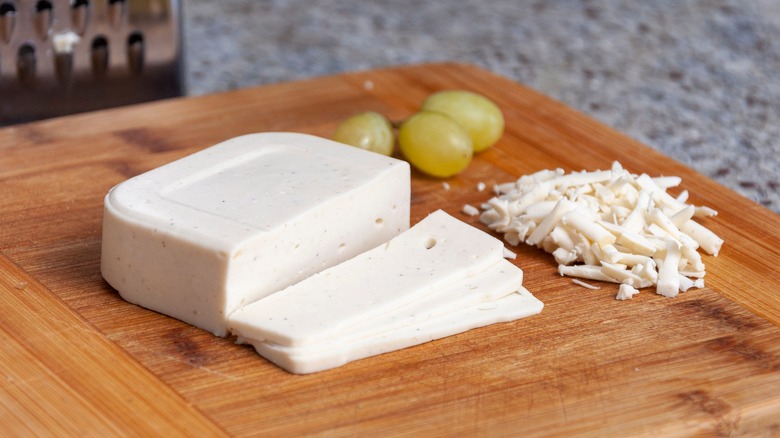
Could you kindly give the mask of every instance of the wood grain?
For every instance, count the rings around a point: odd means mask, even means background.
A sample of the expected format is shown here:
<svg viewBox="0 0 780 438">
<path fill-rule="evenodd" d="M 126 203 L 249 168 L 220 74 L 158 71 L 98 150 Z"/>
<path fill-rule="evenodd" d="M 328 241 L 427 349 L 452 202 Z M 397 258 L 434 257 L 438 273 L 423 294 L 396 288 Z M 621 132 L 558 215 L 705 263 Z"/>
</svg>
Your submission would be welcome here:
<svg viewBox="0 0 780 438">
<path fill-rule="evenodd" d="M 177 435 L 196 430 L 204 436 L 223 436 L 224 432 L 215 427 L 213 423 L 114 344 L 104 337 L 33 278 L 4 258 L 0 258 L 0 337 L 0 371 L 4 377 L 0 381 L 0 428 L 5 436 L 35 436 L 44 432 L 53 436 L 74 436 L 86 433 L 107 436 L 121 435 L 129 431 L 142 435 Z"/>
<path fill-rule="evenodd" d="M 441 436 L 460 434 L 523 435 L 571 434 L 600 435 L 778 434 L 780 423 L 780 277 L 780 220 L 778 216 L 678 163 L 553 100 L 484 70 L 459 64 L 432 64 L 355 73 L 194 98 L 183 98 L 0 129 L 0 244 L 3 297 L 0 307 L 4 333 L 20 333 L 38 326 L 38 339 L 58 339 L 71 332 L 86 333 L 82 348 L 42 358 L 25 335 L 2 341 L 3 373 L 26 371 L 26 379 L 42 382 L 25 395 L 6 382 L 0 395 L 4 426 L 17 427 L 30 417 L 33 431 L 49 430 L 66 411 L 58 392 L 80 400 L 76 408 L 94 412 L 108 430 L 140 430 L 141 425 L 110 416 L 117 409 L 147 403 L 161 414 L 147 418 L 151 426 L 180 431 L 187 414 L 197 419 L 185 432 L 199 435 L 201 427 L 235 436 L 266 434 L 350 435 L 371 432 Z M 707 287 L 670 300 L 645 290 L 631 302 L 617 302 L 613 284 L 591 292 L 558 275 L 551 257 L 532 248 L 518 247 L 516 263 L 525 270 L 525 285 L 547 305 L 540 316 L 492 326 L 312 375 L 295 377 L 273 366 L 245 347 L 124 302 L 99 276 L 102 197 L 114 183 L 237 135 L 265 131 L 298 131 L 329 137 L 338 122 L 355 111 L 378 110 L 397 120 L 410 115 L 430 92 L 449 88 L 471 89 L 493 98 L 505 113 L 508 130 L 498 146 L 478 156 L 466 172 L 450 180 L 446 191 L 441 181 L 413 174 L 412 213 L 414 223 L 438 207 L 485 230 L 478 221 L 458 213 L 464 203 L 480 204 L 491 195 L 476 190 L 476 183 L 497 184 L 540 169 L 560 167 L 567 171 L 606 168 L 616 159 L 632 172 L 681 176 L 693 203 L 714 207 L 720 214 L 703 222 L 727 241 L 719 257 L 703 256 L 708 269 Z M 98 396 L 80 374 L 65 378 L 53 371 L 53 359 L 63 354 L 73 365 L 111 356 L 155 394 L 140 401 L 111 398 L 134 387 L 107 372 L 92 378 L 111 390 Z M 34 286 L 39 301 L 72 318 L 65 323 L 36 307 L 23 308 L 14 283 L 20 277 Z M 18 356 L 20 365 L 7 365 L 6 358 Z M 167 413 L 181 410 L 186 413 L 172 419 Z M 31 323 L 43 317 L 47 325 Z"/>
</svg>

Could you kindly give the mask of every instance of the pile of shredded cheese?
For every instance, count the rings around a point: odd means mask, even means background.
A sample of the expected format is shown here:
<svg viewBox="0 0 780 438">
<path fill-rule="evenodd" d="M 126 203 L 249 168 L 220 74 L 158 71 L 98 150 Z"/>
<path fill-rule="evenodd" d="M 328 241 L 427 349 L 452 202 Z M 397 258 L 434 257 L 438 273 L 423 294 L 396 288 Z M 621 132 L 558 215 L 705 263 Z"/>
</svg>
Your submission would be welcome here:
<svg viewBox="0 0 780 438">
<path fill-rule="evenodd" d="M 564 174 L 562 169 L 540 171 L 494 187 L 495 196 L 483 205 L 480 220 L 493 230 L 502 234 L 508 243 L 516 246 L 522 242 L 539 247 L 552 254 L 559 265 L 559 274 L 583 279 L 621 283 L 618 299 L 630 299 L 641 288 L 656 286 L 657 294 L 672 297 L 691 288 L 704 286 L 705 266 L 697 249 L 716 256 L 724 241 L 692 218 L 696 217 L 713 216 L 718 213 L 710 208 L 686 204 L 688 194 L 685 190 L 675 197 L 666 192 L 667 188 L 679 186 L 680 177 L 651 177 L 645 174 L 633 175 L 615 161 L 610 170 Z"/>
</svg>

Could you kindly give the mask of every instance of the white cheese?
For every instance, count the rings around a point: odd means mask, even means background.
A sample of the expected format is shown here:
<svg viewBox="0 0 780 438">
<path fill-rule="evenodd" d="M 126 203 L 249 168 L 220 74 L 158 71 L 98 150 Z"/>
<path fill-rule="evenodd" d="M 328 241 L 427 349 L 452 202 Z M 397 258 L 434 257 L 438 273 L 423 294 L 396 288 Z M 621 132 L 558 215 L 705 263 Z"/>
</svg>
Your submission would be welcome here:
<svg viewBox="0 0 780 438">
<path fill-rule="evenodd" d="M 75 45 L 79 42 L 81 38 L 75 33 L 71 31 L 64 32 L 55 34 L 52 38 L 52 43 L 54 50 L 55 54 L 68 54 L 73 53 Z"/>
<path fill-rule="evenodd" d="M 701 278 L 697 278 L 696 280 L 692 280 L 684 275 L 680 274 L 679 277 L 680 284 L 680 288 L 679 288 L 681 292 L 685 292 L 691 288 L 695 287 L 696 288 L 704 288 L 704 280 Z"/>
<path fill-rule="evenodd" d="M 703 277 L 705 267 L 698 249 L 716 256 L 724 241 L 692 218 L 713 216 L 718 213 L 710 208 L 684 204 L 688 197 L 685 191 L 675 198 L 666 192 L 666 188 L 678 186 L 681 182 L 680 177 L 668 176 L 652 178 L 647 175 L 632 175 L 615 161 L 610 170 L 576 172 L 566 175 L 559 169 L 542 171 L 518 178 L 515 182 L 498 184 L 497 195 L 484 204 L 480 220 L 493 230 L 502 234 L 508 243 L 516 245 L 523 241 L 551 253 L 559 265 L 559 273 L 587 279 L 620 283 L 640 288 L 655 285 L 658 293 L 670 297 L 694 287 L 694 281 L 686 277 Z"/>
<path fill-rule="evenodd" d="M 531 234 L 526 241 L 530 245 L 537 245 L 548 235 L 549 235 L 556 226 L 561 220 L 563 216 L 567 214 L 576 207 L 576 203 L 569 201 L 565 199 L 561 199 L 550 212 L 539 224 Z"/>
<path fill-rule="evenodd" d="M 633 299 L 633 296 L 640 293 L 639 290 L 627 284 L 621 284 L 615 299 L 620 300 L 629 300 Z"/>
<path fill-rule="evenodd" d="M 513 260 L 516 259 L 517 255 L 517 254 L 505 247 L 503 249 L 503 254 L 505 259 Z"/>
<path fill-rule="evenodd" d="M 231 330 L 241 343 L 248 343 L 270 361 L 293 373 L 309 373 L 336 367 L 351 361 L 430 341 L 477 327 L 538 314 L 544 305 L 522 287 L 522 270 L 502 258 L 504 245 L 498 240 L 438 210 L 389 242 L 309 278 L 282 291 L 239 309 L 230 316 Z"/>
<path fill-rule="evenodd" d="M 591 290 L 600 290 L 599 286 L 592 285 L 580 280 L 576 278 L 572 278 L 572 283 L 573 283 Z"/>
<path fill-rule="evenodd" d="M 593 280 L 617 283 L 619 283 L 618 280 L 609 276 L 603 272 L 600 266 L 588 264 L 582 265 L 575 265 L 571 266 L 560 264 L 558 268 L 559 274 L 563 276 L 569 276 Z"/>
<path fill-rule="evenodd" d="M 523 275 L 521 270 L 505 260 L 500 260 L 485 271 L 434 290 L 419 299 L 407 303 L 391 311 L 383 312 L 349 327 L 320 342 L 302 346 L 310 349 L 333 348 L 368 337 L 402 328 L 411 324 L 427 320 L 481 304 L 491 303 L 509 294 L 517 291 L 522 287 Z M 238 334 L 244 342 L 244 335 Z"/>
<path fill-rule="evenodd" d="M 581 233 L 592 242 L 602 245 L 612 244 L 616 242 L 616 237 L 591 219 L 577 210 L 566 213 L 561 219 L 563 223 L 570 226 Z"/>
<path fill-rule="evenodd" d="M 288 347 L 271 343 L 259 342 L 253 344 L 257 351 L 272 362 L 292 373 L 303 374 L 316 372 L 336 367 L 355 360 L 421 344 L 426 342 L 457 334 L 475 328 L 497 323 L 510 321 L 538 314 L 543 309 L 543 304 L 524 288 L 520 287 L 518 291 L 505 296 L 497 300 L 491 305 L 477 304 L 433 318 L 412 323 L 399 328 L 365 337 L 356 337 L 337 344 L 326 343 L 309 347 Z"/>
<path fill-rule="evenodd" d="M 717 256 L 724 241 L 714 233 L 700 224 L 692 220 L 688 220 L 681 229 L 697 242 L 698 242 L 701 248 L 709 254 Z"/>
<path fill-rule="evenodd" d="M 433 213 L 408 230 L 388 242 L 329 269 L 323 271 L 270 296 L 239 309 L 229 316 L 231 331 L 245 339 L 289 346 L 300 346 L 322 342 L 355 325 L 419 299 L 436 290 L 460 280 L 480 273 L 503 259 L 503 245 L 501 241 L 439 210 Z"/>
<path fill-rule="evenodd" d="M 680 289 L 680 283 L 678 265 L 681 255 L 679 242 L 668 238 L 665 253 L 662 260 L 658 264 L 659 268 L 658 273 L 657 293 L 669 297 L 677 296 Z"/>
<path fill-rule="evenodd" d="M 387 241 L 409 227 L 410 187 L 409 166 L 405 162 L 309 135 L 289 133 L 264 133 L 237 137 L 131 179 L 113 188 L 105 197 L 101 267 L 102 275 L 126 300 L 182 320 L 221 336 L 227 335 L 227 315 L 239 308 Z"/>
<path fill-rule="evenodd" d="M 471 217 L 479 215 L 479 209 L 469 204 L 465 204 L 462 208 L 462 212 L 468 216 L 472 216 Z"/>
</svg>

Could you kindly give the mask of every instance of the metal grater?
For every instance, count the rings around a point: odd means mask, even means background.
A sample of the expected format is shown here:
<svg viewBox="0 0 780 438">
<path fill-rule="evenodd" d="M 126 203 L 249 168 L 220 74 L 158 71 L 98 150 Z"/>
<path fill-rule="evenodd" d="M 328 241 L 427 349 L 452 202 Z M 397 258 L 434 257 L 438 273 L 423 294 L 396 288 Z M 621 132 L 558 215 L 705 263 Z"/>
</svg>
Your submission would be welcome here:
<svg viewBox="0 0 780 438">
<path fill-rule="evenodd" d="M 0 0 L 0 126 L 57 116 L 177 96 L 183 93 L 183 72 L 181 30 L 181 8 L 178 1 L 149 0 Z"/>
</svg>

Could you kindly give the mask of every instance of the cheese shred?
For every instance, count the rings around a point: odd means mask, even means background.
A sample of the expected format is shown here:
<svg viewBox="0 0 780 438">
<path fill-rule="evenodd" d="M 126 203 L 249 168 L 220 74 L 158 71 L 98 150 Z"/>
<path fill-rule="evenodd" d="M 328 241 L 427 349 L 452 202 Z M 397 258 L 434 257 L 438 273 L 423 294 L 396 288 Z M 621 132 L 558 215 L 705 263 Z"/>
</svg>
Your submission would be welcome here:
<svg viewBox="0 0 780 438">
<path fill-rule="evenodd" d="M 592 285 L 578 279 L 574 278 L 573 277 L 572 282 L 573 283 L 591 290 L 599 290 L 602 289 L 598 286 Z"/>
</svg>

